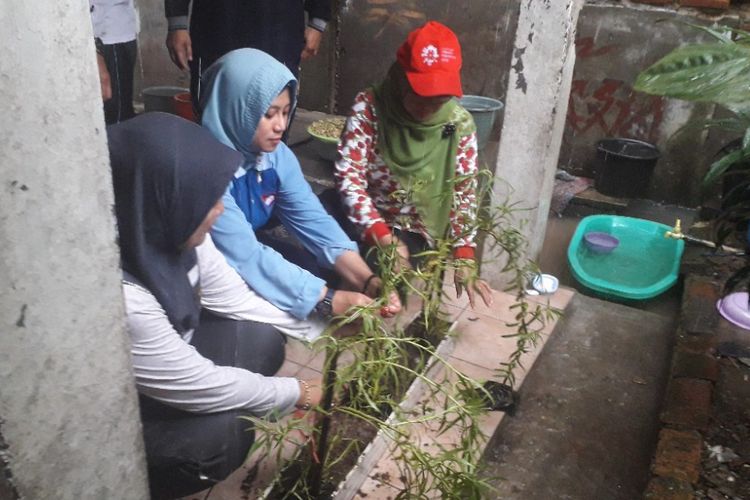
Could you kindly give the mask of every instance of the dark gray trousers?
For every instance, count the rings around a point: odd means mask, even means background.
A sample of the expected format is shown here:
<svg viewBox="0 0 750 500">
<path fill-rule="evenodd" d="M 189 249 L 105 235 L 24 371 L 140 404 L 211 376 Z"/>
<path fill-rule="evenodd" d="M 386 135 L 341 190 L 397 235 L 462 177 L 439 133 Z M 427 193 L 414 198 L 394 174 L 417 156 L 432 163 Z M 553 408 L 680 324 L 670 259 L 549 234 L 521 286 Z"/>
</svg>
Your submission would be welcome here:
<svg viewBox="0 0 750 500">
<path fill-rule="evenodd" d="M 254 432 L 250 423 L 241 417 L 249 414 L 242 411 L 230 411 L 211 414 L 195 414 L 173 408 L 141 395 L 140 400 L 151 496 L 156 499 L 181 497 L 203 490 L 222 480 L 243 464 L 254 441 Z M 236 321 L 220 318 L 204 311 L 199 328 L 195 332 L 191 342 L 200 353 L 218 365 L 239 367 L 268 376 L 276 373 L 284 361 L 284 337 L 270 325 L 248 321 Z"/>
<path fill-rule="evenodd" d="M 137 54 L 137 41 L 107 45 L 103 45 L 103 55 L 110 77 L 112 96 L 104 105 L 105 124 L 109 125 L 129 119 L 135 116 L 133 103 L 134 70 Z"/>
</svg>

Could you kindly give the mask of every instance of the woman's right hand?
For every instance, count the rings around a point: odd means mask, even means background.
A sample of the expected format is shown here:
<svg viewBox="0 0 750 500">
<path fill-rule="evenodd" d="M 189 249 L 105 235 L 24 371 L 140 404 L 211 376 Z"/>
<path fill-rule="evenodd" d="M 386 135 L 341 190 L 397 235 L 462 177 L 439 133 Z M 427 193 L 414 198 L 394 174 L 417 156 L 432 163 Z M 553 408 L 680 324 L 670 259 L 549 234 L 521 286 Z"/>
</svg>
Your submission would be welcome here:
<svg viewBox="0 0 750 500">
<path fill-rule="evenodd" d="M 368 306 L 373 300 L 373 299 L 362 293 L 352 291 L 340 290 L 336 290 L 332 302 L 332 306 L 333 314 L 337 316 L 343 315 L 351 308 L 357 306 Z"/>
<path fill-rule="evenodd" d="M 322 400 L 322 378 L 314 378 L 316 379 L 298 380 L 300 395 L 295 406 L 299 409 L 303 410 L 307 409 L 311 409 L 319 406 Z"/>
</svg>

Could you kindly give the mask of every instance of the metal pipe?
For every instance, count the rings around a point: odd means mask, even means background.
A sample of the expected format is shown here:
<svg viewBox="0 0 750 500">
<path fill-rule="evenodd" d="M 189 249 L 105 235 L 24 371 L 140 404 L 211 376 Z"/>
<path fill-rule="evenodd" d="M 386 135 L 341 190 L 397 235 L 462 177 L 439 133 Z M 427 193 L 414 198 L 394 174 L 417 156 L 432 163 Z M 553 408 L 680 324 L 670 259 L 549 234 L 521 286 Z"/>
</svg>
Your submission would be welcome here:
<svg viewBox="0 0 750 500">
<path fill-rule="evenodd" d="M 681 227 L 681 220 L 677 219 L 673 229 L 665 232 L 664 236 L 665 238 L 680 239 L 690 243 L 699 244 L 709 248 L 718 249 L 731 254 L 742 255 L 746 254 L 743 250 L 723 245 L 719 246 L 713 241 L 702 239 L 688 235 L 682 232 Z"/>
</svg>

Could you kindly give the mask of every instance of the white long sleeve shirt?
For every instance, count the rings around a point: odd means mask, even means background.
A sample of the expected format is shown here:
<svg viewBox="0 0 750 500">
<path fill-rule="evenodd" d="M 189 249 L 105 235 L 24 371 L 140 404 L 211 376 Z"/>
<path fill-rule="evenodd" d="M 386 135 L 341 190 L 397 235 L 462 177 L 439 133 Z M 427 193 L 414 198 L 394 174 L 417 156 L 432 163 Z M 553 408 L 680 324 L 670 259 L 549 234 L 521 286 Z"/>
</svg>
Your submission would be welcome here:
<svg viewBox="0 0 750 500">
<path fill-rule="evenodd" d="M 131 340 L 131 353 L 137 387 L 141 393 L 174 407 L 190 412 L 207 413 L 238 409 L 244 409 L 256 415 L 266 415 L 275 410 L 283 414 L 292 411 L 299 396 L 299 386 L 296 378 L 280 377 L 267 377 L 236 367 L 218 366 L 204 357 L 189 343 L 193 332 L 189 331 L 181 336 L 170 323 L 165 312 L 154 296 L 142 286 L 123 280 L 127 326 Z M 258 321 L 273 325 L 283 333 L 300 339 L 311 340 L 323 331 L 325 324 L 319 322 L 299 320 L 275 307 L 248 288 L 244 280 L 229 266 L 208 235 L 205 242 L 197 248 L 197 265 L 187 274 L 193 286 L 200 282 L 201 303 L 203 307 L 229 319 Z"/>
</svg>

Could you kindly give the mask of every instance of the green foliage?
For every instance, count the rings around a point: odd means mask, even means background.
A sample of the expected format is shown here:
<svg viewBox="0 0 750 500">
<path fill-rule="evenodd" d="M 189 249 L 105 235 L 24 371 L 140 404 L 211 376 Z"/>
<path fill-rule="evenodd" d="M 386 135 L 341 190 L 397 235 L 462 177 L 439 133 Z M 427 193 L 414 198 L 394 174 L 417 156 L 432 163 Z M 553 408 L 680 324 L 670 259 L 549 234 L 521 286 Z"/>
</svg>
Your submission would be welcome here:
<svg viewBox="0 0 750 500">
<path fill-rule="evenodd" d="M 395 245 L 378 250 L 379 273 L 384 285 L 380 298 L 370 305 L 351 310 L 347 316 L 335 319 L 327 334 L 312 346 L 325 352 L 324 397 L 314 427 L 305 429 L 314 444 L 294 460 L 295 470 L 283 485 L 281 497 L 315 499 L 329 497 L 331 471 L 345 463 L 351 464 L 362 451 L 363 444 L 340 427 L 348 425 L 359 430 L 368 429 L 388 438 L 404 489 L 397 498 L 414 498 L 485 499 L 492 488 L 480 475 L 480 451 L 485 437 L 479 430 L 478 419 L 484 415 L 482 383 L 458 372 L 437 349 L 449 332 L 450 325 L 440 307 L 444 300 L 444 277 L 456 269 L 465 270 L 466 262 L 452 260 L 452 254 L 456 241 L 447 237 L 434 242 L 431 248 L 415 256 L 421 263 L 415 269 L 402 264 Z M 537 271 L 536 266 L 525 258 L 526 241 L 513 224 L 514 207 L 507 204 L 485 206 L 474 216 L 467 216 L 466 232 L 488 241 L 504 255 L 503 270 L 508 276 L 508 290 L 515 292 L 515 318 L 511 325 L 515 329 L 516 351 L 498 368 L 505 381 L 512 385 L 523 354 L 536 344 L 547 321 L 556 315 L 549 307 L 528 302 L 524 292 L 530 275 Z M 421 300 L 421 314 L 415 324 L 405 329 L 383 319 L 378 310 L 387 303 L 388 294 L 396 290 Z M 251 419 L 260 431 L 256 446 L 270 454 L 304 426 L 297 418 L 272 427 L 257 419 Z M 413 436 L 416 425 L 426 425 L 439 435 L 451 430 L 458 430 L 458 442 L 447 446 L 436 444 L 427 448 Z M 480 178 L 462 178 L 456 182 L 473 182 L 482 187 L 477 194 L 478 199 L 489 199 L 491 173 L 483 172 Z M 352 323 L 358 325 L 358 334 L 340 338 L 333 332 Z M 406 390 L 414 383 L 421 385 L 422 393 L 417 402 Z M 478 279 L 476 266 L 468 273 L 469 279 Z M 350 362 L 340 362 L 347 356 L 355 358 Z M 453 185 L 446 185 L 446 191 L 453 191 Z"/>
<path fill-rule="evenodd" d="M 730 118 L 708 120 L 690 126 L 706 129 L 717 128 L 738 135 L 738 140 L 723 149 L 720 157 L 712 163 L 703 179 L 704 187 L 709 187 L 721 181 L 730 188 L 725 190 L 722 202 L 722 211 L 714 221 L 715 241 L 719 246 L 732 236 L 742 233 L 740 240 L 745 242 L 745 233 L 750 215 L 750 99 L 750 32 L 725 27 L 711 28 L 696 26 L 716 39 L 716 43 L 687 45 L 676 49 L 637 76 L 634 88 L 639 91 L 697 102 L 713 103 L 724 107 L 732 113 Z M 746 268 L 728 280 L 727 291 L 742 281 L 736 277 L 750 275 Z"/>
<path fill-rule="evenodd" d="M 639 74 L 633 88 L 642 92 L 697 102 L 713 103 L 724 107 L 734 114 L 730 119 L 710 120 L 698 125 L 704 128 L 719 128 L 742 135 L 744 139 L 740 148 L 727 154 L 712 164 L 704 180 L 705 185 L 713 184 L 735 164 L 750 159 L 750 33 L 725 27 L 715 28 L 696 27 L 714 36 L 719 42 L 708 44 L 691 44 L 678 48 Z"/>
<path fill-rule="evenodd" d="M 710 102 L 730 106 L 750 101 L 750 47 L 732 43 L 717 43 L 689 45 L 678 48 L 644 71 L 637 78 L 634 88 L 639 91 L 699 102 Z"/>
</svg>

